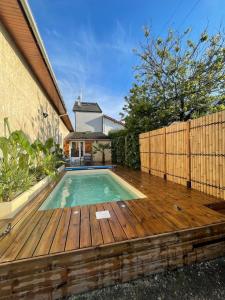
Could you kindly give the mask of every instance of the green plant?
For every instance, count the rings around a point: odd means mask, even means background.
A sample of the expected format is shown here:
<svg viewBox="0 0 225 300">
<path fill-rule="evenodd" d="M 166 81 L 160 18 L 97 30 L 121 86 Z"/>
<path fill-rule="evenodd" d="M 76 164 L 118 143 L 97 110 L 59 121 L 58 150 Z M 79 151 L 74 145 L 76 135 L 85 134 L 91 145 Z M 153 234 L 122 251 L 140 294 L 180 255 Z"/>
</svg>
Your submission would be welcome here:
<svg viewBox="0 0 225 300">
<path fill-rule="evenodd" d="M 29 188 L 35 181 L 35 174 L 30 173 L 30 167 L 32 163 L 33 149 L 32 149 L 28 139 L 22 131 L 13 131 L 8 138 L 4 137 L 0 137 L 0 148 L 2 153 L 2 157 L 0 161 L 0 201 L 9 201 L 17 195 L 22 192 Z"/>
<path fill-rule="evenodd" d="M 136 72 L 133 84 L 127 97 L 125 97 L 126 103 L 124 107 L 124 118 L 128 131 L 136 134 L 147 131 L 166 126 L 176 121 L 185 121 L 192 118 L 196 118 L 209 113 L 224 109 L 225 107 L 225 99 L 224 95 L 225 89 L 224 81 L 225 67 L 225 43 L 224 32 L 219 32 L 213 35 L 208 34 L 206 30 L 195 40 L 191 41 L 191 33 L 189 29 L 180 34 L 170 29 L 167 35 L 162 38 L 156 37 L 150 32 L 149 28 L 145 28 L 145 34 L 144 41 L 136 51 L 139 61 L 136 67 Z"/>
<path fill-rule="evenodd" d="M 57 176 L 57 168 L 62 162 L 62 152 L 58 144 L 57 145 L 51 137 L 43 144 L 40 140 L 36 140 L 33 144 L 31 144 L 25 134 L 21 131 L 15 131 L 11 133 L 8 138 L 4 137 L 0 137 L 0 179 L 0 201 L 10 201 L 19 194 L 26 190 L 36 182 L 47 175 L 53 178 Z"/>
<path fill-rule="evenodd" d="M 53 177 L 57 177 L 57 167 L 61 164 L 63 163 L 61 153 L 61 149 L 60 151 L 59 145 L 54 142 L 53 138 L 48 138 L 44 144 L 39 140 L 36 140 L 31 146 L 34 150 L 34 164 L 33 166 L 36 171 L 39 180 L 40 179 L 46 175 Z"/>
<path fill-rule="evenodd" d="M 63 158 L 63 150 L 61 147 L 60 149 L 60 145 L 56 143 L 55 144 L 53 152 L 55 156 L 57 161 L 58 161 L 57 163 L 57 167 L 59 167 L 64 163 Z"/>
<path fill-rule="evenodd" d="M 139 142 L 138 135 L 134 133 L 130 133 L 126 130 L 120 130 L 118 131 L 113 131 L 109 133 L 109 137 L 111 138 L 112 150 L 112 161 L 113 163 L 122 165 L 133 168 L 133 169 L 137 169 L 140 167 L 139 150 Z"/>
<path fill-rule="evenodd" d="M 97 154 L 95 153 L 100 152 L 102 155 L 102 163 L 105 164 L 105 156 L 106 150 L 112 149 L 111 148 L 111 147 L 110 143 L 105 144 L 99 143 L 97 145 L 93 145 L 93 154 Z"/>
</svg>

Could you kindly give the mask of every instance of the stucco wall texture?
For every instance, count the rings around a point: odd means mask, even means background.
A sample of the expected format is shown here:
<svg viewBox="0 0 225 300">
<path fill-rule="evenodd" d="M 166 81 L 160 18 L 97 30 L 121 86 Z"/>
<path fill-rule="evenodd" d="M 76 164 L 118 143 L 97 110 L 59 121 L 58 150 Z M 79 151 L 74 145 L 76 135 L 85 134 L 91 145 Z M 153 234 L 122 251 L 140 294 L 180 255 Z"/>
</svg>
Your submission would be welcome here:
<svg viewBox="0 0 225 300">
<path fill-rule="evenodd" d="M 51 105 L 44 91 L 41 87 L 35 76 L 22 56 L 2 24 L 0 22 L 0 136 L 5 135 L 4 122 L 4 118 L 8 118 L 10 127 L 12 131 L 22 129 L 32 141 L 38 138 L 43 141 L 50 137 L 55 137 L 56 141 L 62 144 L 64 137 L 68 134 L 68 130 Z M 48 117 L 43 119 L 43 112 L 48 113 Z"/>
<path fill-rule="evenodd" d="M 102 153 L 100 152 L 96 152 L 98 153 L 93 154 L 93 161 L 96 162 L 102 162 Z M 111 162 L 111 150 L 109 149 L 105 151 L 105 161 L 107 162 Z M 96 146 L 98 145 L 96 144 L 110 144 L 111 146 L 111 141 L 96 141 L 92 144 Z"/>
</svg>

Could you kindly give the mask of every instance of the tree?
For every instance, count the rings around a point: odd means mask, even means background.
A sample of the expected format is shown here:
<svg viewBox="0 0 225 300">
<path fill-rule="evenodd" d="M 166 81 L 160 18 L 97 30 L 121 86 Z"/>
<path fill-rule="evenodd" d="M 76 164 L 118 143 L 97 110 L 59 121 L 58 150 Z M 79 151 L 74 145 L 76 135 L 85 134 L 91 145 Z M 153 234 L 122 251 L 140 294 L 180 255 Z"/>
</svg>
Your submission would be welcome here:
<svg viewBox="0 0 225 300">
<path fill-rule="evenodd" d="M 225 50 L 224 35 L 220 32 L 210 37 L 206 30 L 201 34 L 196 42 L 192 41 L 189 37 L 190 33 L 190 29 L 186 30 L 183 34 L 178 34 L 170 30 L 165 38 L 154 38 L 150 33 L 149 29 L 145 27 L 145 41 L 136 52 L 140 59 L 140 63 L 136 68 L 135 82 L 132 87 L 129 94 L 125 99 L 127 104 L 124 107 L 124 117 L 128 130 L 138 133 L 168 125 L 175 121 L 183 121 L 225 108 Z"/>
<path fill-rule="evenodd" d="M 93 151 L 94 149 L 93 153 L 96 154 L 98 152 L 102 153 L 102 163 L 105 164 L 105 156 L 106 150 L 112 149 L 111 148 L 111 147 L 110 143 L 105 144 L 99 143 L 97 145 L 93 145 Z"/>
</svg>

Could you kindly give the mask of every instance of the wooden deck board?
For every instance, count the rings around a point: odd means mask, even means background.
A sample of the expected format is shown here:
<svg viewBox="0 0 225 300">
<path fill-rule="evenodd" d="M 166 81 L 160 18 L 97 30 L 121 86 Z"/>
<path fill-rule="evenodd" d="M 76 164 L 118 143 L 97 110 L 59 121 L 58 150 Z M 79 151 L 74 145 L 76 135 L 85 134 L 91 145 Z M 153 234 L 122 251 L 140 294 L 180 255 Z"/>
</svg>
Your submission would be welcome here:
<svg viewBox="0 0 225 300">
<path fill-rule="evenodd" d="M 103 205 L 104 209 L 109 211 L 110 215 L 109 222 L 110 227 L 112 231 L 115 241 L 122 241 L 127 239 L 127 237 L 123 229 L 123 227 L 120 223 L 111 205 L 111 203 L 103 203 Z"/>
<path fill-rule="evenodd" d="M 80 243 L 80 207 L 73 207 L 71 213 L 70 223 L 69 225 L 67 238 L 65 250 L 66 251 L 74 250 L 79 249 Z"/>
<path fill-rule="evenodd" d="M 42 211 L 38 209 L 55 184 L 48 187 L 21 211 L 11 222 L 12 226 L 11 232 L 0 240 L 0 286 L 1 292 L 0 299 L 6 298 L 10 295 L 17 299 L 25 297 L 31 299 L 34 295 L 41 299 L 56 299 L 72 293 L 77 293 L 103 286 L 136 278 L 141 275 L 149 274 L 163 270 L 216 257 L 225 253 L 225 215 L 221 214 L 222 210 L 216 211 L 204 206 L 213 203 L 217 203 L 218 199 L 195 191 L 189 190 L 179 185 L 148 174 L 121 168 L 117 168 L 115 172 L 124 179 L 145 194 L 146 198 L 142 199 L 103 203 L 94 205 Z M 110 218 L 97 220 L 95 215 L 97 211 L 109 210 Z M 6 222 L 0 222 L 0 227 L 5 226 Z"/>
<path fill-rule="evenodd" d="M 13 241 L 9 246 L 0 259 L 0 262 L 9 261 L 15 260 L 20 251 L 23 247 L 24 245 L 27 241 L 33 230 L 34 230 L 42 216 L 43 216 L 43 213 L 38 211 L 36 211 L 30 223 L 29 221 L 24 228 L 20 231 L 17 234 L 13 240 Z"/>
<path fill-rule="evenodd" d="M 33 256 L 36 256 L 45 255 L 49 253 L 51 246 L 55 236 L 60 219 L 62 215 L 63 210 L 59 209 L 55 209 L 47 226 L 46 229 L 39 242 Z"/>
<path fill-rule="evenodd" d="M 104 244 L 114 243 L 115 241 L 113 234 L 110 227 L 108 219 L 100 219 L 99 222 L 102 234 L 102 236 Z M 102 204 L 98 204 L 97 203 L 96 208 L 99 211 L 103 211 L 104 209 L 103 205 Z"/>
<path fill-rule="evenodd" d="M 67 234 L 70 220 L 71 214 L 71 208 L 67 208 L 63 209 L 62 215 L 58 224 L 58 225 L 53 241 L 50 249 L 50 253 L 52 253 L 63 252 L 65 248 L 67 238 Z"/>
<path fill-rule="evenodd" d="M 32 202 L 28 205 L 11 221 L 12 227 L 12 231 L 6 236 L 0 239 L 0 262 L 16 260 L 85 248 L 108 244 L 165 233 L 203 226 L 216 223 L 225 222 L 225 216 L 218 212 L 212 210 L 204 205 L 211 203 L 218 202 L 218 199 L 201 193 L 197 191 L 188 190 L 184 187 L 174 183 L 164 181 L 160 178 L 136 171 L 118 168 L 115 172 L 146 195 L 146 199 L 95 204 L 97 205 L 68 208 L 45 211 L 38 211 L 39 207 L 48 193 L 54 186 L 49 187 Z M 106 219 L 96 220 L 95 212 L 102 210 L 109 210 L 110 215 L 110 219 Z M 15 247 L 17 251 L 12 251 Z"/>
<path fill-rule="evenodd" d="M 96 246 L 104 244 L 103 243 L 103 239 L 100 224 L 99 220 L 96 219 L 96 209 L 97 209 L 95 205 L 92 205 L 90 208 L 90 224 L 91 232 L 92 246 Z"/>
<path fill-rule="evenodd" d="M 90 222 L 90 207 L 88 206 L 82 206 L 81 209 L 81 215 L 80 232 L 80 248 L 84 248 L 92 246 L 91 245 L 91 239 Z"/>
<path fill-rule="evenodd" d="M 42 217 L 40 218 L 39 222 L 29 237 L 29 243 L 25 244 L 24 245 L 17 256 L 17 259 L 21 259 L 25 258 L 30 257 L 32 256 L 41 238 L 41 237 L 45 230 L 53 213 L 51 210 L 46 213 L 43 213 Z"/>
</svg>

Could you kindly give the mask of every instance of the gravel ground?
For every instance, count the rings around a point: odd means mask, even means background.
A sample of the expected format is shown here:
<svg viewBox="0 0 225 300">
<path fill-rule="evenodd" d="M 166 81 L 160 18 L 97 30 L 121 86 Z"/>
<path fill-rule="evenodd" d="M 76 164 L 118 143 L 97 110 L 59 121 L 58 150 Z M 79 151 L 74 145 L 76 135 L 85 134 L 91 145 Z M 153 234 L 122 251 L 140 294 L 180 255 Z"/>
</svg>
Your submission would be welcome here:
<svg viewBox="0 0 225 300">
<path fill-rule="evenodd" d="M 221 258 L 215 260 L 181 268 L 175 271 L 170 271 L 153 275 L 129 282 L 129 283 L 120 284 L 71 297 L 65 299 L 70 300 L 118 300 L 116 299 L 131 300 L 135 299 L 142 300 L 164 300 L 162 299 L 171 300 L 199 299 L 210 300 L 225 299 L 225 258 Z"/>
</svg>

